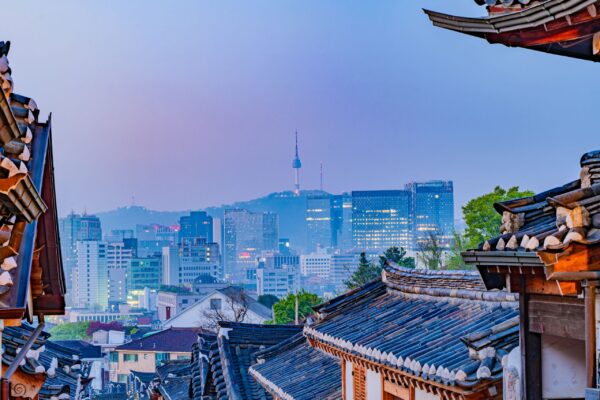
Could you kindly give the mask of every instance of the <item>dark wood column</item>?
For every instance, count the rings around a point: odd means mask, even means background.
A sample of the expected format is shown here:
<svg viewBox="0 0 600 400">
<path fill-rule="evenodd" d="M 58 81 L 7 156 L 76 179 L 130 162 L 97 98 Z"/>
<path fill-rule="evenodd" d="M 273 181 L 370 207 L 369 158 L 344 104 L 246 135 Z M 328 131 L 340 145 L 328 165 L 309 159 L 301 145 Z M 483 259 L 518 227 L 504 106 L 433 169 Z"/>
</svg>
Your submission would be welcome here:
<svg viewBox="0 0 600 400">
<path fill-rule="evenodd" d="M 586 380 L 588 388 L 596 388 L 596 294 L 595 292 L 598 285 L 598 281 L 584 281 L 583 285 L 585 289 L 585 341 L 586 363 Z"/>
<path fill-rule="evenodd" d="M 541 348 L 541 334 L 530 332 L 529 327 L 529 306 L 528 295 L 526 289 L 526 276 L 520 276 L 519 306 L 520 324 L 520 333 L 521 367 L 521 379 L 523 399 L 528 400 L 542 400 L 542 381 Z"/>
</svg>

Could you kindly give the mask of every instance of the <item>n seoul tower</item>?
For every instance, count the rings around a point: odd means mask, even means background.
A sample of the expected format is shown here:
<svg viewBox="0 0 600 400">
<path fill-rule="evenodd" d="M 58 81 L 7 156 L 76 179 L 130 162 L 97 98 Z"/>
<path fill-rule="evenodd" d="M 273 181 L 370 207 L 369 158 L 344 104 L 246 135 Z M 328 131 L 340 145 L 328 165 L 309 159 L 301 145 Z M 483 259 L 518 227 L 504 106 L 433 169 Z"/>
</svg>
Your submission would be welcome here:
<svg viewBox="0 0 600 400">
<path fill-rule="evenodd" d="M 293 160 L 292 167 L 293 168 L 295 172 L 295 176 L 294 193 L 297 197 L 298 196 L 300 195 L 300 189 L 299 174 L 301 166 L 302 166 L 301 161 L 299 157 L 298 142 L 298 134 L 296 130 L 295 137 L 295 156 Z"/>
</svg>

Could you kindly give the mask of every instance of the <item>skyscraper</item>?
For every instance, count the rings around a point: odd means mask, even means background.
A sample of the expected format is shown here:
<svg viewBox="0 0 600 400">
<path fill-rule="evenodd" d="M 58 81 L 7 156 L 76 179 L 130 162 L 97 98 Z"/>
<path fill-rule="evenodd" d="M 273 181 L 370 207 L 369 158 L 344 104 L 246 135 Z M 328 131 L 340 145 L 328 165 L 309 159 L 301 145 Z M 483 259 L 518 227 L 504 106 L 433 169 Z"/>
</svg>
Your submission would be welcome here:
<svg viewBox="0 0 600 400">
<path fill-rule="evenodd" d="M 330 248 L 333 244 L 332 219 L 332 196 L 323 192 L 322 194 L 311 194 L 307 196 L 306 218 L 308 251 L 312 252 L 320 248 Z"/>
<path fill-rule="evenodd" d="M 342 194 L 332 196 L 332 207 L 331 211 L 332 225 L 332 237 L 333 247 L 344 250 L 348 250 L 352 248 L 352 197 L 350 193 L 344 193 Z"/>
<path fill-rule="evenodd" d="M 182 243 L 184 239 L 203 238 L 209 243 L 213 243 L 213 218 L 203 211 L 193 211 L 187 216 L 180 217 L 179 222 L 180 226 L 179 237 L 179 242 Z"/>
<path fill-rule="evenodd" d="M 298 134 L 296 131 L 295 136 L 295 156 L 292 163 L 292 167 L 294 170 L 295 175 L 294 194 L 297 196 L 301 195 L 300 194 L 300 179 L 299 175 L 300 169 L 302 166 L 301 161 L 299 157 L 298 140 Z"/>
<path fill-rule="evenodd" d="M 61 242 L 61 252 L 66 279 L 67 293 L 73 293 L 74 272 L 77 265 L 77 256 L 76 245 L 78 241 L 102 241 L 102 235 L 101 224 L 99 218 L 93 215 L 82 215 L 71 212 L 68 216 L 59 220 L 59 227 Z M 68 299 L 72 302 L 72 297 Z"/>
<path fill-rule="evenodd" d="M 353 245 L 356 249 L 365 250 L 383 251 L 390 247 L 396 246 L 408 249 L 412 249 L 411 220 L 411 196 L 409 191 L 403 190 L 379 190 L 375 191 L 352 191 L 352 225 Z"/>
<path fill-rule="evenodd" d="M 255 261 L 263 250 L 275 250 L 278 245 L 278 219 L 275 213 L 256 213 L 241 209 L 230 209 L 225 211 L 223 221 L 223 233 L 224 237 L 223 256 L 226 276 L 236 282 L 246 282 L 250 279 L 254 279 L 251 273 L 247 274 L 248 270 L 255 270 Z"/>
<path fill-rule="evenodd" d="M 431 235 L 435 235 L 443 247 L 449 247 L 452 241 L 454 232 L 454 210 L 453 181 L 437 181 L 419 182 L 413 182 L 406 185 L 406 189 L 411 192 L 411 209 L 412 229 L 414 236 L 414 242 L 415 250 L 418 250 L 420 246 L 431 239 Z"/>
</svg>

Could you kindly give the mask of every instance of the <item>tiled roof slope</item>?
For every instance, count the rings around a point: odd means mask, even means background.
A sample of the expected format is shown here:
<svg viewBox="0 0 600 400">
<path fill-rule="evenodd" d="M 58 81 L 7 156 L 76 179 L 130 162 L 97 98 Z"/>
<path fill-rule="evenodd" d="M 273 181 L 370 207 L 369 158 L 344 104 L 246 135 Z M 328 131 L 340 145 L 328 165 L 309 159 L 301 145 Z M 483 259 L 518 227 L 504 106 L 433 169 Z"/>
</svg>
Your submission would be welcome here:
<svg viewBox="0 0 600 400">
<path fill-rule="evenodd" d="M 303 331 L 301 326 L 263 325 L 228 322 L 219 322 L 220 330 L 218 336 L 203 332 L 199 336 L 192 355 L 192 379 L 190 385 L 190 394 L 192 399 L 197 400 L 204 399 L 231 400 L 272 399 L 271 395 L 264 390 L 249 374 L 249 367 L 256 362 L 255 353 L 277 344 Z"/>
<path fill-rule="evenodd" d="M 341 377 L 341 369 L 339 360 L 310 346 L 304 335 L 301 333 L 277 345 L 255 354 L 259 362 L 250 368 L 251 375 L 270 392 L 279 398 L 286 400 L 311 400 L 315 399 L 330 400 L 337 400 L 342 398 L 340 381 Z"/>
<path fill-rule="evenodd" d="M 476 251 L 534 252 L 543 250 L 560 252 L 570 243 L 594 244 L 600 242 L 600 151 L 593 151 L 583 155 L 580 162 L 581 168 L 580 179 L 529 197 L 495 204 L 495 208 L 503 217 L 500 235 L 483 242 Z"/>
<path fill-rule="evenodd" d="M 228 399 L 233 400 L 264 399 L 272 398 L 249 374 L 249 367 L 256 362 L 255 353 L 266 348 L 277 344 L 302 331 L 302 327 L 298 326 L 274 325 L 262 325 L 226 322 L 219 322 L 220 330 L 217 339 L 222 367 L 223 375 L 226 385 Z"/>
<path fill-rule="evenodd" d="M 77 352 L 81 358 L 95 358 L 99 359 L 103 358 L 102 352 L 102 348 L 99 346 L 97 346 L 83 340 L 58 340 L 52 342 L 56 344 L 73 350 Z"/>
<path fill-rule="evenodd" d="M 191 371 L 192 379 L 190 385 L 190 397 L 194 400 L 213 399 L 217 399 L 217 393 L 226 393 L 226 386 L 223 377 L 217 339 L 216 335 L 208 333 L 199 333 L 197 343 L 193 345 L 191 364 Z"/>
<path fill-rule="evenodd" d="M 194 328 L 172 328 L 174 327 L 155 333 L 145 337 L 117 347 L 116 351 L 124 350 L 141 351 L 172 352 L 192 352 L 192 345 L 197 341 L 198 329 Z"/>
<path fill-rule="evenodd" d="M 403 269 L 399 271 L 388 270 L 384 272 L 382 282 L 378 285 L 372 283 L 348 296 L 336 309 L 319 310 L 322 319 L 312 326 L 305 327 L 304 332 L 307 337 L 316 341 L 360 357 L 398 369 L 417 377 L 449 386 L 468 388 L 488 379 L 499 379 L 502 373 L 501 360 L 516 344 L 515 336 L 519 334 L 513 330 L 507 333 L 508 339 L 496 343 L 497 347 L 485 348 L 480 351 L 469 351 L 464 341 L 471 343 L 473 334 L 485 335 L 480 332 L 491 332 L 499 334 L 510 328 L 507 322 L 518 316 L 517 296 L 513 294 L 472 289 L 481 287 L 469 273 L 457 272 L 426 272 Z M 447 288 L 444 283 L 453 273 L 454 277 Z M 426 281 L 431 282 L 432 289 L 420 284 Z M 418 283 L 416 288 L 407 283 Z"/>
</svg>

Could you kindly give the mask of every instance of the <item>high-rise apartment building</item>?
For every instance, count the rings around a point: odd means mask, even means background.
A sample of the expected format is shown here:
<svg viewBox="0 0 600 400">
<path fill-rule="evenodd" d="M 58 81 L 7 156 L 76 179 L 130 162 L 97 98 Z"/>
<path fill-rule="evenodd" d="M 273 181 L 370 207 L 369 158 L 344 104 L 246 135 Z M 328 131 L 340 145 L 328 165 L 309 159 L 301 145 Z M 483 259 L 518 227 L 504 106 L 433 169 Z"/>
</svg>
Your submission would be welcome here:
<svg viewBox="0 0 600 400">
<path fill-rule="evenodd" d="M 152 290 L 158 290 L 162 283 L 162 256 L 160 255 L 150 257 L 135 257 L 130 260 L 128 264 L 127 275 L 127 283 L 128 303 L 132 298 L 136 298 L 143 294 L 145 288 Z"/>
<path fill-rule="evenodd" d="M 421 246 L 431 240 L 431 235 L 435 235 L 442 246 L 449 247 L 452 241 L 454 232 L 454 206 L 453 185 L 453 181 L 441 181 L 420 182 L 413 182 L 406 185 L 406 189 L 411 192 L 411 211 L 412 229 L 414 236 L 414 244 L 415 250 L 419 250 Z"/>
<path fill-rule="evenodd" d="M 109 306 L 114 307 L 127 301 L 127 273 L 128 265 L 132 258 L 136 256 L 136 250 L 134 247 L 135 239 L 125 239 L 125 241 L 117 242 L 107 242 L 106 247 L 108 279 L 108 298 Z"/>
<path fill-rule="evenodd" d="M 390 247 L 396 246 L 408 249 L 412 248 L 411 215 L 411 195 L 409 191 L 403 190 L 378 190 L 374 191 L 352 191 L 352 225 L 353 247 L 357 249 L 366 250 L 383 251 Z"/>
<path fill-rule="evenodd" d="M 106 310 L 108 306 L 108 279 L 107 256 L 107 246 L 106 242 L 87 240 L 89 241 L 76 241 L 77 264 L 74 273 L 74 291 L 73 302 L 75 307 L 102 310 Z"/>
<path fill-rule="evenodd" d="M 308 251 L 314 251 L 332 247 L 333 243 L 332 220 L 332 196 L 328 194 L 324 193 L 322 194 L 312 194 L 307 196 L 306 219 Z"/>
<path fill-rule="evenodd" d="M 93 215 L 85 215 L 76 214 L 72 212 L 67 217 L 59 219 L 59 227 L 61 242 L 61 252 L 64 270 L 66 278 L 67 292 L 73 294 L 74 272 L 77 265 L 77 253 L 76 249 L 78 241 L 102 241 L 102 235 L 101 224 L 99 218 Z M 72 295 L 68 299 L 71 303 L 74 297 Z"/>
<path fill-rule="evenodd" d="M 223 221 L 223 234 L 224 240 L 223 255 L 225 274 L 235 282 L 245 282 L 253 278 L 252 274 L 248 275 L 247 270 L 255 270 L 255 261 L 262 251 L 276 249 L 278 245 L 278 219 L 276 214 L 270 213 L 251 212 L 243 209 L 230 209 L 225 211 Z"/>
<path fill-rule="evenodd" d="M 183 242 L 184 239 L 203 238 L 209 243 L 213 243 L 213 219 L 206 212 L 200 211 L 193 211 L 187 216 L 180 217 L 179 222 L 180 226 L 179 235 L 179 243 Z"/>
</svg>

